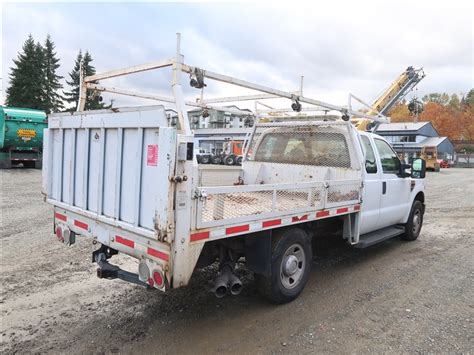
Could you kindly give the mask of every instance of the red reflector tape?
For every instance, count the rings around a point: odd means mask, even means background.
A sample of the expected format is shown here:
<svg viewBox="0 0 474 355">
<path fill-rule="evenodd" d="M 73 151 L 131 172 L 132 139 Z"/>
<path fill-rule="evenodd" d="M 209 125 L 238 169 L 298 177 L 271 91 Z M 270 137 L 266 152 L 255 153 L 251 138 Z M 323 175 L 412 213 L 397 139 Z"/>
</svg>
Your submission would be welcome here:
<svg viewBox="0 0 474 355">
<path fill-rule="evenodd" d="M 341 208 L 336 210 L 337 214 L 343 213 L 347 213 L 348 212 L 348 208 L 347 207 L 345 208 Z"/>
<path fill-rule="evenodd" d="M 324 211 L 320 211 L 316 213 L 316 218 L 320 218 L 329 216 L 330 212 L 326 210 Z"/>
<path fill-rule="evenodd" d="M 271 220 L 262 222 L 262 228 L 265 228 L 273 226 L 280 225 L 281 223 L 281 219 L 274 219 L 276 220 Z"/>
<path fill-rule="evenodd" d="M 88 224 L 85 223 L 78 220 L 74 220 L 74 225 L 82 229 L 87 230 L 88 230 Z"/>
<path fill-rule="evenodd" d="M 208 239 L 210 235 L 210 232 L 208 231 L 204 231 L 206 232 L 202 232 L 191 234 L 190 239 L 191 242 L 196 241 L 202 240 L 204 239 Z"/>
<path fill-rule="evenodd" d="M 169 261 L 169 255 L 160 251 L 156 250 L 152 248 L 148 247 L 147 249 L 147 253 L 150 255 L 163 260 L 167 262 Z"/>
<path fill-rule="evenodd" d="M 56 212 L 55 214 L 55 218 L 66 222 L 67 220 L 67 216 Z"/>
<path fill-rule="evenodd" d="M 360 209 L 360 205 L 356 205 L 355 207 L 354 205 L 354 211 L 359 211 Z"/>
<path fill-rule="evenodd" d="M 304 215 L 300 217 L 297 216 L 293 217 L 292 218 L 292 222 L 296 222 L 303 221 L 308 219 L 308 215 Z"/>
<path fill-rule="evenodd" d="M 242 232 L 249 231 L 249 225 L 247 224 L 248 225 L 244 225 L 232 227 L 226 228 L 226 235 L 238 233 Z"/>
<path fill-rule="evenodd" d="M 124 238 L 120 236 L 116 235 L 115 239 L 117 243 L 120 243 L 131 248 L 134 248 L 134 241 Z"/>
</svg>

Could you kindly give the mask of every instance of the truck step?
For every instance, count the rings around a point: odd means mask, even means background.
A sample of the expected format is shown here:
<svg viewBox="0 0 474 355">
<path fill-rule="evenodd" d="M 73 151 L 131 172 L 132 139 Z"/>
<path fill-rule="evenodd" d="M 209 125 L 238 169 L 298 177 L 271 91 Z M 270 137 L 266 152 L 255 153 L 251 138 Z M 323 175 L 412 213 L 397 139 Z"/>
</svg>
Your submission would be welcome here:
<svg viewBox="0 0 474 355">
<path fill-rule="evenodd" d="M 405 228 L 400 226 L 390 226 L 392 227 L 387 227 L 379 230 L 368 233 L 360 236 L 358 244 L 354 245 L 355 248 L 366 248 L 376 244 L 390 239 L 400 235 L 405 232 Z"/>
</svg>

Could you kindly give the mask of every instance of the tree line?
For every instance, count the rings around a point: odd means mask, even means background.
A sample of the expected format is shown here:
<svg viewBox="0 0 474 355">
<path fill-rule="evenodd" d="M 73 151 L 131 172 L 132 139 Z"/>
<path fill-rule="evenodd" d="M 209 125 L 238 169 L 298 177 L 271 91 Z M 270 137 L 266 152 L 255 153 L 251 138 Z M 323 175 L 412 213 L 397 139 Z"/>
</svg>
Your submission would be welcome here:
<svg viewBox="0 0 474 355">
<path fill-rule="evenodd" d="M 79 98 L 80 74 L 80 63 L 83 62 L 85 76 L 95 75 L 96 71 L 92 64 L 93 58 L 87 50 L 84 54 L 80 49 L 73 67 L 66 80 L 69 90 L 64 90 L 61 81 L 62 77 L 56 72 L 60 66 L 60 61 L 55 50 L 55 45 L 49 34 L 43 44 L 36 42 L 30 33 L 21 50 L 13 61 L 14 66 L 10 68 L 10 84 L 6 91 L 6 105 L 10 106 L 43 110 L 47 113 L 66 111 L 75 111 Z M 88 96 L 94 96 L 93 100 L 87 100 L 86 110 L 106 108 L 110 107 L 99 101 L 99 97 L 92 95 L 88 89 Z"/>
<path fill-rule="evenodd" d="M 471 89 L 466 95 L 460 96 L 456 94 L 450 95 L 446 93 L 433 93 L 426 95 L 422 98 L 424 109 L 419 115 L 418 121 L 430 121 L 441 136 L 446 136 L 451 140 L 474 140 L 474 89 Z M 406 101 L 402 101 L 393 107 L 387 115 L 391 118 L 392 122 L 406 122 L 414 119 L 410 112 Z"/>
</svg>

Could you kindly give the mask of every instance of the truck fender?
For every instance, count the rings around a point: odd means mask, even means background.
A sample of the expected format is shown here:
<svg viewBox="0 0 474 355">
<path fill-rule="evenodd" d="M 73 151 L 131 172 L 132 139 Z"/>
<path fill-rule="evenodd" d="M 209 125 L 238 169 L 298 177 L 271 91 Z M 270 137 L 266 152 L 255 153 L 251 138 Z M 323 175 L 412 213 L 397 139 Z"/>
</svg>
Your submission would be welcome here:
<svg viewBox="0 0 474 355">
<path fill-rule="evenodd" d="M 423 191 L 418 191 L 411 202 L 410 207 L 407 211 L 404 220 L 406 224 L 410 215 L 411 209 L 415 200 L 420 200 L 423 205 L 423 211 L 424 213 L 425 203 L 425 196 Z"/>
<path fill-rule="evenodd" d="M 248 235 L 245 239 L 245 255 L 247 268 L 252 271 L 265 277 L 270 277 L 271 275 L 272 242 L 272 230 L 268 230 L 259 232 Z"/>
</svg>

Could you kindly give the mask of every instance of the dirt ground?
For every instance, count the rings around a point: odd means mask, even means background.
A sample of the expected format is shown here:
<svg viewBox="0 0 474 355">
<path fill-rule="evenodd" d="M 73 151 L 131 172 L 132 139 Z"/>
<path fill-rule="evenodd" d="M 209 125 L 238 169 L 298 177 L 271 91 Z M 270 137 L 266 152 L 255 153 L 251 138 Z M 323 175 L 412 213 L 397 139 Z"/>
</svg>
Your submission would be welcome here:
<svg viewBox="0 0 474 355">
<path fill-rule="evenodd" d="M 9 353 L 235 353 L 474 353 L 474 169 L 445 169 L 438 173 L 427 173 L 427 207 L 421 236 L 416 242 L 403 242 L 397 239 L 365 250 L 357 250 L 336 242 L 316 252 L 310 279 L 302 295 L 292 303 L 280 307 L 270 304 L 257 294 L 252 282 L 252 276 L 241 270 L 245 288 L 240 296 L 217 299 L 207 291 L 213 269 L 195 273 L 189 287 L 164 294 L 127 284 L 119 280 L 105 281 L 96 278 L 90 254 L 96 247 L 86 240 L 80 240 L 71 248 L 59 243 L 53 235 L 51 207 L 44 203 L 40 194 L 41 171 L 14 169 L 1 172 L 1 238 L 0 353 Z M 134 268 L 134 261 L 120 255 L 112 261 Z"/>
</svg>

